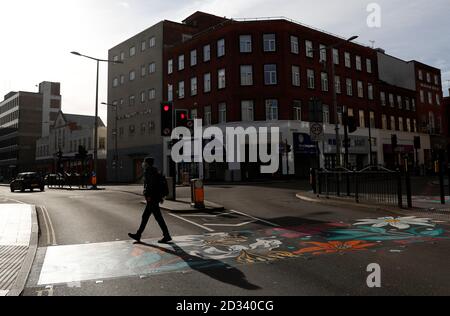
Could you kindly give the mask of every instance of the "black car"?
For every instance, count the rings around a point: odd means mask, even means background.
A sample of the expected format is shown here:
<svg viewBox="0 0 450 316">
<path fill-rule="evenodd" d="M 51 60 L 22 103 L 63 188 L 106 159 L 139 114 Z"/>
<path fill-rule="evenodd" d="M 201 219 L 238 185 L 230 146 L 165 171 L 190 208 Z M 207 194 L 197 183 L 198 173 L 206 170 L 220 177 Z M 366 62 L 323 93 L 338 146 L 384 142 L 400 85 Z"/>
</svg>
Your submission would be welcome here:
<svg viewBox="0 0 450 316">
<path fill-rule="evenodd" d="M 39 189 L 42 193 L 45 189 L 45 187 L 44 182 L 41 176 L 37 173 L 29 172 L 31 173 L 22 173 L 17 176 L 11 183 L 10 186 L 11 192 L 13 192 L 19 189 L 22 193 L 23 192 L 28 189 L 28 190 L 32 191 L 35 189 Z"/>
</svg>

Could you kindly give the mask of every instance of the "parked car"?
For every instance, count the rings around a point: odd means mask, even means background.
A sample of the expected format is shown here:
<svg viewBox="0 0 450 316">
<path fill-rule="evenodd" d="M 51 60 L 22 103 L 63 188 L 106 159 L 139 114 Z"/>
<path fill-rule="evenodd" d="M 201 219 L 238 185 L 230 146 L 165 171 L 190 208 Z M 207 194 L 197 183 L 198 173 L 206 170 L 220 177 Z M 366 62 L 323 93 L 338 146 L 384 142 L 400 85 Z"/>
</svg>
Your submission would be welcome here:
<svg viewBox="0 0 450 316">
<path fill-rule="evenodd" d="M 46 184 L 49 188 L 56 187 L 63 187 L 65 184 L 65 179 L 63 175 L 61 174 L 49 174 L 45 176 L 44 180 L 45 186 Z"/>
<path fill-rule="evenodd" d="M 17 176 L 10 184 L 11 193 L 19 189 L 22 193 L 23 192 L 28 189 L 32 192 L 35 189 L 39 189 L 42 193 L 45 189 L 44 182 L 42 178 L 38 173 L 30 172 L 28 173 L 22 173 Z"/>
</svg>

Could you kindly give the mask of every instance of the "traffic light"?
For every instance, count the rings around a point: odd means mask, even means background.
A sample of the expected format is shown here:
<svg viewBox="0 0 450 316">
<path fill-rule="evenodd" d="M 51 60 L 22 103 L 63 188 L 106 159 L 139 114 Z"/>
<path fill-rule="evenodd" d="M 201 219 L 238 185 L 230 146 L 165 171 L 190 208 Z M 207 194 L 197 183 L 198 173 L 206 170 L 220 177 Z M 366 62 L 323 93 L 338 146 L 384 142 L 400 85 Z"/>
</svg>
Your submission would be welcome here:
<svg viewBox="0 0 450 316">
<path fill-rule="evenodd" d="M 391 142 L 393 151 L 395 151 L 395 150 L 398 146 L 398 141 L 397 134 L 396 136 L 395 134 L 391 136 Z"/>
<path fill-rule="evenodd" d="M 357 122 L 354 116 L 347 118 L 348 128 L 348 133 L 351 134 L 357 131 Z"/>
<path fill-rule="evenodd" d="M 164 138 L 165 137 L 171 136 L 173 128 L 173 104 L 170 102 L 165 102 L 161 104 L 161 134 Z"/>
<path fill-rule="evenodd" d="M 189 119 L 188 116 L 188 111 L 186 110 L 175 110 L 176 116 L 176 126 L 174 127 L 187 127 Z"/>
</svg>

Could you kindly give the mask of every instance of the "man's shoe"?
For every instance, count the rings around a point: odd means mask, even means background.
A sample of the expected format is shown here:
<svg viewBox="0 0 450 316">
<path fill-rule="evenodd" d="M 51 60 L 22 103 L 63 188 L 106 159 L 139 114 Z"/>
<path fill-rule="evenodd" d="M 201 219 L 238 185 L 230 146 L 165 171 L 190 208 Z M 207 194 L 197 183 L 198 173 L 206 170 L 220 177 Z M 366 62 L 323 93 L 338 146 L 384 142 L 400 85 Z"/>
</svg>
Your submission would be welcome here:
<svg viewBox="0 0 450 316">
<path fill-rule="evenodd" d="M 129 237 L 134 240 L 138 242 L 141 242 L 141 236 L 140 236 L 136 234 L 130 234 L 132 233 L 128 234 Z"/>
<path fill-rule="evenodd" d="M 161 244 L 166 244 L 171 242 L 172 240 L 172 238 L 170 237 L 165 237 L 161 240 L 157 242 Z"/>
</svg>

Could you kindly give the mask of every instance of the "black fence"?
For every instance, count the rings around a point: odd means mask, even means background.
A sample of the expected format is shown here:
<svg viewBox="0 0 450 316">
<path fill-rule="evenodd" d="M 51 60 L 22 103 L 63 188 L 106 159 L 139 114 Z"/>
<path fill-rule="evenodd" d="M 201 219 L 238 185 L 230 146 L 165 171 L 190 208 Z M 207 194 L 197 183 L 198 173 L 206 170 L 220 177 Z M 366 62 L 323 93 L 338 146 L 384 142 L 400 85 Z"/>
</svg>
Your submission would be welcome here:
<svg viewBox="0 0 450 316">
<path fill-rule="evenodd" d="M 314 188 L 316 193 L 327 197 L 334 196 L 354 199 L 357 203 L 364 202 L 368 202 L 386 205 L 394 205 L 403 208 L 403 190 L 406 189 L 407 200 L 408 208 L 411 204 L 410 181 L 407 174 L 403 177 L 402 172 L 389 170 L 381 167 L 370 167 L 359 171 L 351 171 L 346 169 L 329 171 L 330 170 L 322 170 L 314 171 L 312 178 Z M 407 179 L 403 185 L 403 178 Z"/>
</svg>

